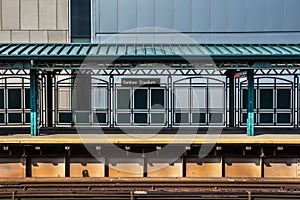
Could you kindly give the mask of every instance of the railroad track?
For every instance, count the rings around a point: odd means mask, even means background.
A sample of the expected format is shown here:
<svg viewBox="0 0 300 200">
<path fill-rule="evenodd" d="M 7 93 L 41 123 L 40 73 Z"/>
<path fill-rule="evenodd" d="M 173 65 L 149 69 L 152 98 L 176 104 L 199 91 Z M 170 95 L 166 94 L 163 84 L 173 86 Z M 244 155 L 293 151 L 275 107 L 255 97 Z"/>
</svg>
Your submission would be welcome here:
<svg viewBox="0 0 300 200">
<path fill-rule="evenodd" d="M 162 199 L 225 199 L 244 199 L 248 200 L 261 199 L 300 199 L 300 180 L 296 179 L 230 179 L 226 178 L 208 179 L 178 178 L 115 178 L 45 178 L 27 178 L 23 179 L 12 179 L 10 180 L 0 179 L 0 199 L 92 199 L 108 199 L 112 200 L 127 199 L 133 200 Z"/>
</svg>

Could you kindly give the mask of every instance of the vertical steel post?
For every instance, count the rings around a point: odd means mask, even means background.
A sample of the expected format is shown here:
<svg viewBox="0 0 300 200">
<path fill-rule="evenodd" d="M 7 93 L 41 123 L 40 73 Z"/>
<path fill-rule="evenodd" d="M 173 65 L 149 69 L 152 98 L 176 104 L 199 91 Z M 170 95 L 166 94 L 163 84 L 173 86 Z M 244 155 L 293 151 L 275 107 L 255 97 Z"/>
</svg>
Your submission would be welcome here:
<svg viewBox="0 0 300 200">
<path fill-rule="evenodd" d="M 229 79 L 229 127 L 234 127 L 235 125 L 235 87 L 234 74 L 232 73 L 227 75 Z"/>
<path fill-rule="evenodd" d="M 52 127 L 53 125 L 53 112 L 52 114 L 53 110 L 53 85 L 52 76 L 52 72 L 47 72 L 47 77 L 46 75 L 47 79 L 46 77 L 47 83 L 46 87 L 47 95 L 47 125 L 48 127 Z"/>
<path fill-rule="evenodd" d="M 168 127 L 172 127 L 173 121 L 173 114 L 172 110 L 173 106 L 174 106 L 172 102 L 173 100 L 173 91 L 172 87 L 173 83 L 172 82 L 172 78 L 170 74 L 167 79 L 167 97 L 168 101 L 165 106 L 166 106 L 166 110 L 167 112 L 166 116 L 167 122 Z"/>
<path fill-rule="evenodd" d="M 109 87 L 108 85 L 109 89 L 109 109 L 108 113 L 110 117 L 109 118 L 109 123 L 110 127 L 114 127 L 114 123 L 116 116 L 114 100 L 115 99 L 114 96 L 115 92 L 114 87 L 114 78 L 112 74 L 109 79 Z"/>
<path fill-rule="evenodd" d="M 247 126 L 247 135 L 250 136 L 254 136 L 254 72 L 251 68 L 251 70 L 248 70 L 247 74 L 248 86 L 248 108 L 247 113 L 248 111 Z"/>
<path fill-rule="evenodd" d="M 36 69 L 31 69 L 30 72 L 30 112 L 31 126 L 30 131 L 32 136 L 38 136 L 40 135 L 39 130 L 39 106 L 38 101 L 39 103 L 38 84 L 38 74 Z"/>
</svg>

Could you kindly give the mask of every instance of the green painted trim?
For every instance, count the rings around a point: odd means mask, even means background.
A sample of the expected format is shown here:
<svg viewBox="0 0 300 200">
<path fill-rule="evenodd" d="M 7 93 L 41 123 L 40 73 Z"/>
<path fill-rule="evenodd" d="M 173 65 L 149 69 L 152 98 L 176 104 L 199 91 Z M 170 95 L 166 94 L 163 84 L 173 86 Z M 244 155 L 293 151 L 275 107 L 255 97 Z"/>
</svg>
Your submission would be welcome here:
<svg viewBox="0 0 300 200">
<path fill-rule="evenodd" d="M 89 40 L 74 39 L 74 42 L 81 42 L 79 43 L 75 43 L 53 44 L 49 43 L 45 44 L 0 44 L 0 57 L 7 57 L 11 56 L 22 57 L 51 57 L 55 56 L 60 57 L 77 57 L 94 56 L 98 57 L 109 56 L 144 56 L 148 57 L 157 56 L 195 56 L 228 57 L 240 57 L 247 56 L 251 57 L 262 56 L 270 56 L 274 57 L 281 56 L 300 56 L 300 47 L 295 44 L 287 45 L 289 44 L 212 44 L 101 44 L 85 43 Z"/>
</svg>

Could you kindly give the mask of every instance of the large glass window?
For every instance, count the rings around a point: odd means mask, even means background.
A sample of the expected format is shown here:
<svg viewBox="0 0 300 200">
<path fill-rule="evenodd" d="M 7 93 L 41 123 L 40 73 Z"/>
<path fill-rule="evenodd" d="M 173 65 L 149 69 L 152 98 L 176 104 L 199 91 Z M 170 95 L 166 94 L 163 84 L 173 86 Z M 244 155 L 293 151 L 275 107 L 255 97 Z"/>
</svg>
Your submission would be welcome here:
<svg viewBox="0 0 300 200">
<path fill-rule="evenodd" d="M 293 85 L 291 81 L 286 80 L 282 79 L 270 78 L 255 78 L 254 103 L 254 119 L 256 125 L 292 125 L 292 89 Z M 242 84 L 242 92 L 241 99 L 242 97 L 241 106 L 241 124 L 246 125 L 247 121 L 247 108 L 248 98 L 247 83 L 245 80 Z"/>
<path fill-rule="evenodd" d="M 220 80 L 211 79 L 205 78 L 193 78 L 189 79 L 184 79 L 181 81 L 177 81 L 174 85 L 174 125 L 224 125 L 225 99 L 225 84 Z"/>
<path fill-rule="evenodd" d="M 29 78 L 21 77 L 16 77 L 12 78 L 4 78 L 0 79 L 0 124 L 5 125 L 30 125 L 30 117 L 26 117 L 30 114 L 30 89 Z"/>
<path fill-rule="evenodd" d="M 88 43 L 90 42 L 91 32 L 91 0 L 71 0 L 71 32 L 72 42 L 77 43 Z"/>
<path fill-rule="evenodd" d="M 116 103 L 117 107 L 116 108 L 116 125 L 135 125 L 133 124 L 142 125 L 165 125 L 167 117 L 166 112 L 166 92 L 165 88 L 161 87 L 154 87 L 132 88 L 128 88 L 118 87 L 116 91 L 116 97 L 117 95 Z"/>
<path fill-rule="evenodd" d="M 58 100 L 56 105 L 57 121 L 57 125 L 66 125 L 70 126 L 74 125 L 79 126 L 83 125 L 84 126 L 88 125 L 95 126 L 107 126 L 109 122 L 109 104 L 109 96 L 108 83 L 104 80 L 95 78 L 91 75 L 81 75 L 75 79 L 71 77 L 60 80 L 56 82 L 56 95 Z"/>
</svg>

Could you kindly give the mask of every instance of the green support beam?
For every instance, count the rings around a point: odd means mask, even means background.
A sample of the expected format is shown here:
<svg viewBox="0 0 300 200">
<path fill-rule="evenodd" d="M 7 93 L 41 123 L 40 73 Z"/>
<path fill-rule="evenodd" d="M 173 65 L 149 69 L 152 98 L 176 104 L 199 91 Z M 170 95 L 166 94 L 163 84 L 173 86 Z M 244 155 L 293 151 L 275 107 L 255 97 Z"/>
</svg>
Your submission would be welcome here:
<svg viewBox="0 0 300 200">
<path fill-rule="evenodd" d="M 254 71 L 252 70 L 248 70 L 247 74 L 248 86 L 248 108 L 247 113 L 248 111 L 247 126 L 247 135 L 250 136 L 254 136 Z"/>
<path fill-rule="evenodd" d="M 32 136 L 38 136 L 40 135 L 39 118 L 39 106 L 38 101 L 39 103 L 38 80 L 38 75 L 37 70 L 33 69 L 31 70 L 30 71 L 30 112 L 31 126 L 30 131 Z"/>
</svg>

